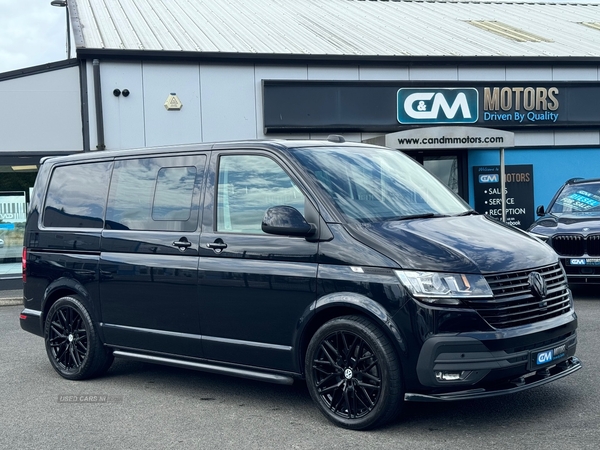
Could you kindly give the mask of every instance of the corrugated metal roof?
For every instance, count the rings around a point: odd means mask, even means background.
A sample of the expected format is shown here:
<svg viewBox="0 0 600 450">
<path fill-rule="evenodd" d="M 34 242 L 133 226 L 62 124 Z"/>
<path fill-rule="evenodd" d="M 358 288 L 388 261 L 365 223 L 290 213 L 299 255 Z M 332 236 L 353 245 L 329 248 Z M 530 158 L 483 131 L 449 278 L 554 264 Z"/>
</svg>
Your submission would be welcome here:
<svg viewBox="0 0 600 450">
<path fill-rule="evenodd" d="M 297 0 L 68 0 L 77 49 L 191 52 L 261 55 L 328 55 L 363 57 L 386 56 L 543 57 L 600 57 L 600 31 L 589 24 L 600 23 L 600 4 L 494 0 L 478 1 Z M 511 29 L 521 30 L 540 39 L 520 41 L 499 35 L 475 25 L 482 22 L 494 22 Z"/>
</svg>

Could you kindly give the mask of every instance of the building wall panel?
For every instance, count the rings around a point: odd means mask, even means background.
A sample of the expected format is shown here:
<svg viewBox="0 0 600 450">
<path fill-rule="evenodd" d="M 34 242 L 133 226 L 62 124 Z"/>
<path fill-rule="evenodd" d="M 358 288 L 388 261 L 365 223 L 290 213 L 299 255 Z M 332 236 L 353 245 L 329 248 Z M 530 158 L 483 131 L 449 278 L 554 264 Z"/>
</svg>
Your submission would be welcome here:
<svg viewBox="0 0 600 450">
<path fill-rule="evenodd" d="M 142 76 L 142 62 L 107 62 L 101 61 L 100 66 L 103 116 L 105 144 L 107 150 L 135 148 L 146 146 L 144 116 L 144 96 Z M 122 91 L 126 89 L 131 93 L 126 97 L 121 95 L 115 96 L 113 92 L 116 88 Z M 89 79 L 91 86 L 90 92 L 93 97 L 93 79 Z M 92 138 L 92 142 L 97 142 L 95 133 Z M 95 148 L 96 144 L 92 144 L 91 149 Z"/>
<path fill-rule="evenodd" d="M 200 70 L 200 88 L 202 131 L 202 141 L 207 142 L 235 139 L 253 139 L 257 137 L 257 125 L 254 66 L 201 65 Z"/>
<path fill-rule="evenodd" d="M 79 67 L 71 67 L 0 81 L 0 136 L 0 152 L 75 152 L 82 151 L 83 145 Z"/>
<path fill-rule="evenodd" d="M 143 67 L 145 140 L 148 147 L 163 145 L 195 143 L 202 141 L 202 129 L 200 95 L 200 72 L 197 64 L 181 65 L 174 67 L 167 64 L 144 63 Z M 168 110 L 164 105 L 170 94 L 175 94 L 182 104 L 181 110 Z"/>
</svg>

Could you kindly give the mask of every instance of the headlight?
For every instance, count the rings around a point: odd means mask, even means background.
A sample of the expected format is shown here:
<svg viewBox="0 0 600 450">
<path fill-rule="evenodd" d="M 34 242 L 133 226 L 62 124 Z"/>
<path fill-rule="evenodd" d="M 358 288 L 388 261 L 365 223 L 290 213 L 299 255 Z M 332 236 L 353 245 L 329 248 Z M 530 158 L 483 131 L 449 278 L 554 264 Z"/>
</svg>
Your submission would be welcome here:
<svg viewBox="0 0 600 450">
<path fill-rule="evenodd" d="M 492 298 L 493 294 L 487 282 L 484 277 L 480 275 L 413 271 L 408 271 L 396 270 L 395 272 L 401 283 L 416 297 L 425 302 L 433 304 L 454 305 L 461 305 L 460 298 Z"/>
</svg>

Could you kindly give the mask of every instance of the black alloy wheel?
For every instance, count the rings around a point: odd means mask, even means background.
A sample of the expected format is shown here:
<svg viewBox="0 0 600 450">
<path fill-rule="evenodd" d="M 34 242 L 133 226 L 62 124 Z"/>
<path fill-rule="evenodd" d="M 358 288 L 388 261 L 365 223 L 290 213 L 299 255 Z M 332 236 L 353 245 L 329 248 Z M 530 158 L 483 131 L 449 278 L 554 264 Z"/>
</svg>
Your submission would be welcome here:
<svg viewBox="0 0 600 450">
<path fill-rule="evenodd" d="M 71 370 L 76 369 L 81 366 L 89 353 L 87 332 L 81 316 L 72 306 L 68 305 L 55 310 L 51 319 L 51 323 L 49 333 L 49 344 L 51 348 L 52 355 L 57 365 L 63 370 Z"/>
<path fill-rule="evenodd" d="M 53 304 L 47 314 L 44 332 L 46 348 L 49 359 L 55 370 L 64 378 L 76 380 L 88 378 L 99 375 L 109 369 L 113 359 L 112 354 L 106 350 L 100 341 L 93 323 L 88 312 L 77 296 L 62 297 Z"/>
<path fill-rule="evenodd" d="M 382 425 L 391 420 L 398 414 L 402 404 L 402 386 L 399 363 L 395 352 L 389 341 L 379 328 L 366 318 L 355 316 L 347 316 L 331 320 L 321 327 L 310 342 L 307 352 L 306 369 L 307 383 L 312 397 L 322 411 L 331 421 L 340 426 L 353 429 L 364 429 Z"/>
</svg>

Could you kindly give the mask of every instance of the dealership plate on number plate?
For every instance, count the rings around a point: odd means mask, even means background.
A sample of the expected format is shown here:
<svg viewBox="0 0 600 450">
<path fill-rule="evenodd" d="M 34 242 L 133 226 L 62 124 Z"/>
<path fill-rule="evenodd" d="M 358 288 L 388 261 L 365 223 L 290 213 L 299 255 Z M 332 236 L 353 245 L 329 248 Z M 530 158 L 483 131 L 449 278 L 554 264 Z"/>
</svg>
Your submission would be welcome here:
<svg viewBox="0 0 600 450">
<path fill-rule="evenodd" d="M 564 344 L 557 347 L 537 352 L 532 352 L 532 368 L 536 368 L 553 362 L 566 356 L 566 345 Z"/>
<path fill-rule="evenodd" d="M 578 266 L 589 265 L 600 266 L 600 258 L 573 258 L 569 260 L 569 264 L 572 265 L 580 265 Z"/>
</svg>

